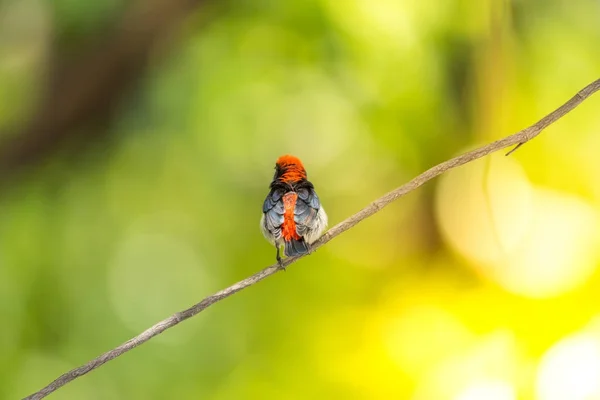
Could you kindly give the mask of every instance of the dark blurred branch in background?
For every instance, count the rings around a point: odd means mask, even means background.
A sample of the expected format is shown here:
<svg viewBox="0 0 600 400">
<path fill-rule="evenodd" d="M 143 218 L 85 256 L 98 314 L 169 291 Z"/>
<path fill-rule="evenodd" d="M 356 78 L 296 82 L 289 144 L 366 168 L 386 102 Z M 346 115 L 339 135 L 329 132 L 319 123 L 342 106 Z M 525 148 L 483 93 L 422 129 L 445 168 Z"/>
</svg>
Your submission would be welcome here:
<svg viewBox="0 0 600 400">
<path fill-rule="evenodd" d="M 372 215 L 399 198 L 418 188 L 428 181 L 449 170 L 458 167 L 492 153 L 515 145 L 519 147 L 537 136 L 547 127 L 575 108 L 587 98 L 600 89 L 600 78 L 587 86 L 559 108 L 549 114 L 533 125 L 505 138 L 499 140 L 436 165 L 405 184 L 381 197 L 357 213 L 338 224 L 322 236 L 312 247 L 313 251 Z M 159 322 L 137 336 L 81 366 L 74 369 L 62 375 L 41 390 L 25 398 L 27 400 L 40 399 L 55 391 L 66 384 L 147 341 L 179 323 L 196 315 L 213 304 L 242 290 L 274 274 L 280 270 L 278 264 L 274 264 L 241 281 L 205 298 L 200 302 Z M 302 257 L 291 257 L 283 260 L 284 268 Z"/>
<path fill-rule="evenodd" d="M 144 74 L 148 58 L 157 42 L 170 34 L 189 12 L 200 4 L 202 0 L 142 0 L 134 3 L 113 30 L 104 35 L 104 40 L 91 48 L 80 51 L 80 56 L 64 64 L 56 57 L 49 69 L 46 88 L 42 89 L 41 102 L 23 129 L 15 134 L 7 135 L 8 139 L 0 144 L 0 179 L 5 180 L 12 177 L 26 167 L 34 166 L 59 149 L 66 141 L 80 136 L 105 134 L 107 129 L 85 129 L 96 123 L 108 120 L 120 101 Z"/>
</svg>

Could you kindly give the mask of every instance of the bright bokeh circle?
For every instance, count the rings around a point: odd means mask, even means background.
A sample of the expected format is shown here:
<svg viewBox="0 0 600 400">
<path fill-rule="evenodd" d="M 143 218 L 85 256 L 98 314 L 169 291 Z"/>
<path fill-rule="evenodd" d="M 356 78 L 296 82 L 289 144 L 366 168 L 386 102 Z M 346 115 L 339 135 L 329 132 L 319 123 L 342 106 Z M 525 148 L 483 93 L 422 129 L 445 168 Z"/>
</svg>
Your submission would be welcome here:
<svg viewBox="0 0 600 400">
<path fill-rule="evenodd" d="M 561 192 L 540 188 L 531 184 L 522 168 L 514 159 L 499 155 L 477 161 L 452 171 L 441 178 L 436 199 L 437 217 L 443 237 L 450 247 L 467 260 L 470 265 L 485 276 L 495 281 L 511 292 L 530 297 L 542 298 L 559 295 L 577 287 L 586 281 L 595 270 L 598 253 L 598 217 L 594 208 L 581 198 Z"/>
</svg>

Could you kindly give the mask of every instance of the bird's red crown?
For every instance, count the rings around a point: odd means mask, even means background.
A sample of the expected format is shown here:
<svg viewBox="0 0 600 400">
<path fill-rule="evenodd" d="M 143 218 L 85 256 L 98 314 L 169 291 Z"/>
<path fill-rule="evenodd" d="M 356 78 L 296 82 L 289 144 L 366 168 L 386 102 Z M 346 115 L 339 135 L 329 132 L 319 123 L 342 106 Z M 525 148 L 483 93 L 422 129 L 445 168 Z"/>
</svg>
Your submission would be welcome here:
<svg viewBox="0 0 600 400">
<path fill-rule="evenodd" d="M 290 155 L 283 155 L 277 159 L 276 163 L 276 167 L 279 173 L 278 179 L 282 181 L 287 183 L 292 182 L 297 182 L 307 178 L 306 172 L 302 163 L 297 157 Z"/>
</svg>

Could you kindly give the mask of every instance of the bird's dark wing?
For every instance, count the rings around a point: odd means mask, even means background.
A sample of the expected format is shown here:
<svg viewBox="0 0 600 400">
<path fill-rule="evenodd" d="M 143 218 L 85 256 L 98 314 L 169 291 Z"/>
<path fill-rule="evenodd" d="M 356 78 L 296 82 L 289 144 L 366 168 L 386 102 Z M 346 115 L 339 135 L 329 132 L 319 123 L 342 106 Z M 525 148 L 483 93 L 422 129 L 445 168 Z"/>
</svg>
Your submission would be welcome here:
<svg viewBox="0 0 600 400">
<path fill-rule="evenodd" d="M 308 230 L 314 226 L 316 217 L 321 205 L 318 197 L 312 186 L 308 187 L 302 187 L 297 190 L 298 197 L 295 205 L 294 214 L 294 220 L 296 224 L 296 231 L 300 236 L 304 236 Z"/>
<path fill-rule="evenodd" d="M 265 228 L 278 240 L 281 236 L 281 226 L 284 221 L 284 207 L 282 197 L 285 192 L 283 189 L 273 188 L 263 203 L 263 212 L 265 216 Z"/>
</svg>

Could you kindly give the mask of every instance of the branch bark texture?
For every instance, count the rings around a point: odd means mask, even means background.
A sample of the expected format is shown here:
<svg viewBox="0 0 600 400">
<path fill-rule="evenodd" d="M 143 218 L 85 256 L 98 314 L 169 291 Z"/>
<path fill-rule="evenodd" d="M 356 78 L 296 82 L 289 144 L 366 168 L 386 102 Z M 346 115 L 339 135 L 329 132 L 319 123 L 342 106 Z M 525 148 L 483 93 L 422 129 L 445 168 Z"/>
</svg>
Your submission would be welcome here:
<svg viewBox="0 0 600 400">
<path fill-rule="evenodd" d="M 537 136 L 547 127 L 568 113 L 590 96 L 600 89 L 600 78 L 586 86 L 564 104 L 534 124 L 516 133 L 443 162 L 425 171 L 408 182 L 374 201 L 364 208 L 332 228 L 313 244 L 312 249 L 317 249 L 399 198 L 418 188 L 430 180 L 447 171 L 511 146 L 516 146 L 507 155 Z M 215 303 L 261 281 L 281 270 L 277 263 L 260 271 L 249 277 L 205 298 L 200 302 L 161 321 L 117 347 L 72 370 L 65 373 L 37 392 L 24 399 L 30 400 L 41 399 L 63 386 L 127 352 L 185 320 L 194 316 Z M 284 267 L 296 262 L 300 257 L 291 257 L 283 260 Z"/>
</svg>

